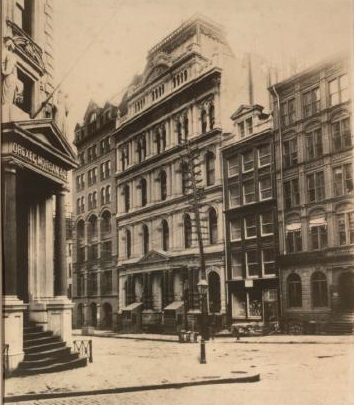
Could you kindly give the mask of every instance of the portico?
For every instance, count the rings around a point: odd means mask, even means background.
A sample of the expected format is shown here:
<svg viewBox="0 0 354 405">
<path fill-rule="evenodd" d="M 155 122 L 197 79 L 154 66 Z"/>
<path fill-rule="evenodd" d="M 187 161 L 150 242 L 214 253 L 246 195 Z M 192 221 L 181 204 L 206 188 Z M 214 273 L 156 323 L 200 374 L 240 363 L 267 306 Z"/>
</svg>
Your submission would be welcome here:
<svg viewBox="0 0 354 405">
<path fill-rule="evenodd" d="M 8 122 L 3 125 L 2 134 L 2 176 L 4 243 L 3 295 L 4 343 L 9 345 L 9 356 L 10 370 L 16 368 L 23 358 L 23 328 L 25 323 L 32 321 L 57 335 L 70 346 L 71 334 L 71 318 L 72 304 L 66 295 L 65 230 L 65 208 L 64 201 L 66 190 L 68 171 L 76 166 L 76 159 L 68 143 L 52 120 L 43 119 L 34 121 Z"/>
</svg>

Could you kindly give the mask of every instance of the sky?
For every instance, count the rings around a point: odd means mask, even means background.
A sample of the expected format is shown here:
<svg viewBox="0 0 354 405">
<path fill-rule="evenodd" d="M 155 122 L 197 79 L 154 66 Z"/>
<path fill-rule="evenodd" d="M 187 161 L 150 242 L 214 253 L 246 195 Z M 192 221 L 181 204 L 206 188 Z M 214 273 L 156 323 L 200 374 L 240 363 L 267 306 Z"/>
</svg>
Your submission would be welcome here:
<svg viewBox="0 0 354 405">
<path fill-rule="evenodd" d="M 300 69 L 351 47 L 352 31 L 352 0 L 55 0 L 56 13 L 55 21 L 56 79 L 58 83 L 64 78 L 62 89 L 67 96 L 67 103 L 69 108 L 68 125 L 68 137 L 72 140 L 74 127 L 77 122 L 81 123 L 90 99 L 100 104 L 109 101 L 117 102 L 135 74 L 139 74 L 144 70 L 147 53 L 152 47 L 194 14 L 199 12 L 225 27 L 228 41 L 236 56 L 241 57 L 248 52 L 257 53 L 265 58 L 272 66 L 286 67 L 290 61 L 295 60 Z"/>
</svg>

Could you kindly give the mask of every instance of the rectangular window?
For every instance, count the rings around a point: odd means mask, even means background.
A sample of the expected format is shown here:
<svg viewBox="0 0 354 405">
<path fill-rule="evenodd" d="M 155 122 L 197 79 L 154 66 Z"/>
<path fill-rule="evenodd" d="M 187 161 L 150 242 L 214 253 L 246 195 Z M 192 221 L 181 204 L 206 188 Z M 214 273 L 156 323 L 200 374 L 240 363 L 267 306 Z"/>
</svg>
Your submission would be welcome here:
<svg viewBox="0 0 354 405">
<path fill-rule="evenodd" d="M 284 183 L 284 204 L 286 209 L 288 209 L 299 205 L 300 204 L 299 183 L 298 179 L 292 179 L 292 180 L 285 182 Z"/>
<path fill-rule="evenodd" d="M 295 99 L 291 99 L 286 101 L 281 104 L 281 121 L 283 126 L 292 125 L 295 121 Z"/>
<path fill-rule="evenodd" d="M 289 167 L 294 165 L 298 163 L 297 138 L 294 138 L 283 142 L 283 151 L 284 167 Z"/>
<path fill-rule="evenodd" d="M 258 277 L 259 273 L 258 257 L 257 250 L 254 250 L 246 252 L 246 264 L 247 276 L 250 277 Z"/>
<path fill-rule="evenodd" d="M 238 279 L 242 278 L 242 253 L 236 252 L 231 252 L 231 273 L 232 279 Z"/>
<path fill-rule="evenodd" d="M 329 106 L 333 106 L 347 101 L 349 98 L 349 92 L 348 77 L 347 75 L 343 75 L 333 80 L 329 81 L 328 87 L 329 91 Z"/>
<path fill-rule="evenodd" d="M 262 271 L 264 276 L 274 275 L 275 273 L 275 254 L 274 249 L 269 248 L 267 249 L 263 249 L 262 252 Z"/>
<path fill-rule="evenodd" d="M 310 225 L 311 249 L 316 250 L 323 249 L 327 247 L 327 225 L 313 226 Z"/>
<path fill-rule="evenodd" d="M 325 189 L 324 172 L 320 171 L 322 172 L 313 173 L 307 176 L 307 185 L 308 201 L 309 203 L 322 201 L 325 197 Z"/>
<path fill-rule="evenodd" d="M 271 162 L 271 151 L 270 144 L 266 144 L 268 145 L 264 145 L 258 148 L 258 163 L 259 167 L 262 167 L 270 164 Z"/>
<path fill-rule="evenodd" d="M 272 197 L 272 187 L 270 175 L 265 177 L 261 177 L 259 181 L 259 198 L 260 200 L 264 200 L 268 199 Z"/>
<path fill-rule="evenodd" d="M 338 235 L 339 240 L 339 244 L 340 246 L 345 245 L 354 244 L 354 212 L 349 212 L 351 213 L 344 213 L 337 215 Z"/>
<path fill-rule="evenodd" d="M 239 185 L 237 184 L 233 184 L 235 185 L 230 186 L 229 191 L 229 202 L 230 208 L 240 206 L 240 192 Z"/>
<path fill-rule="evenodd" d="M 334 196 L 340 196 L 348 194 L 353 192 L 353 178 L 352 165 L 353 164 L 349 163 L 335 168 L 333 170 Z"/>
<path fill-rule="evenodd" d="M 323 155 L 322 134 L 322 133 L 321 129 L 317 129 L 309 133 L 306 134 L 306 147 L 308 159 L 311 159 L 315 158 L 320 157 Z"/>
<path fill-rule="evenodd" d="M 245 227 L 245 239 L 254 238 L 257 236 L 257 225 L 256 216 L 254 215 L 249 216 L 245 217 L 244 221 Z"/>
<path fill-rule="evenodd" d="M 260 215 L 261 230 L 261 234 L 262 236 L 271 235 L 274 233 L 274 226 L 273 215 L 272 211 L 267 211 L 269 212 L 265 212 Z"/>
<path fill-rule="evenodd" d="M 320 111 L 320 93 L 319 88 L 315 88 L 303 94 L 303 112 L 304 118 L 306 118 Z"/>
<path fill-rule="evenodd" d="M 247 135 L 251 135 L 253 132 L 253 124 L 252 117 L 251 117 L 247 119 L 246 120 L 246 121 Z"/>
<path fill-rule="evenodd" d="M 255 202 L 255 185 L 254 180 L 248 180 L 250 181 L 245 181 L 243 184 L 243 198 L 244 204 Z"/>
<path fill-rule="evenodd" d="M 238 124 L 238 130 L 241 138 L 243 138 L 245 135 L 245 129 L 244 122 L 242 122 Z"/>
<path fill-rule="evenodd" d="M 298 252 L 302 251 L 302 243 L 301 228 L 293 230 L 288 230 L 286 234 L 287 253 L 291 253 Z"/>
<path fill-rule="evenodd" d="M 342 149 L 344 149 L 351 146 L 352 144 L 350 125 L 350 118 L 346 118 L 339 121 L 332 123 L 331 128 L 333 148 L 334 151 L 338 151 Z"/>
<path fill-rule="evenodd" d="M 229 159 L 228 160 L 228 175 L 231 176 L 238 175 L 239 173 L 239 161 L 238 156 L 234 156 Z"/>
<path fill-rule="evenodd" d="M 238 219 L 234 219 L 230 221 L 230 235 L 231 241 L 240 240 L 241 240 L 241 221 Z"/>
<path fill-rule="evenodd" d="M 243 172 L 247 172 L 253 170 L 254 168 L 254 155 L 253 150 L 247 152 L 242 155 L 243 166 L 242 170 Z"/>
</svg>

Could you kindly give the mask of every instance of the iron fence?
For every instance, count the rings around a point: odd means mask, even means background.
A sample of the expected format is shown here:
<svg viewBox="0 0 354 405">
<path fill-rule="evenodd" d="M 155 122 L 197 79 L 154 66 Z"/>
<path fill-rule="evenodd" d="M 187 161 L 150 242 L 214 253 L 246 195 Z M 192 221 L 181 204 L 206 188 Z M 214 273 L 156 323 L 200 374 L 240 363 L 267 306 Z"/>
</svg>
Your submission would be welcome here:
<svg viewBox="0 0 354 405">
<path fill-rule="evenodd" d="M 73 348 L 74 352 L 76 352 L 80 354 L 80 356 L 87 357 L 89 362 L 92 363 L 93 359 L 92 340 L 74 340 L 73 343 Z"/>
<path fill-rule="evenodd" d="M 9 344 L 4 344 L 2 350 L 2 356 L 3 372 L 5 376 L 9 371 Z"/>
</svg>

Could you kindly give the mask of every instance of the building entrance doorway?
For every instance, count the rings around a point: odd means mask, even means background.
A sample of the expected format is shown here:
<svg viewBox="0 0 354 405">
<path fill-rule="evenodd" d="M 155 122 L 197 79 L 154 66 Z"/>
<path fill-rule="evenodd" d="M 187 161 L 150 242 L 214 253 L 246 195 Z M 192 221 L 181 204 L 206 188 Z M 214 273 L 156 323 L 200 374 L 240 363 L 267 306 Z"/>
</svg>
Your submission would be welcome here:
<svg viewBox="0 0 354 405">
<path fill-rule="evenodd" d="M 354 272 L 347 272 L 342 274 L 339 278 L 338 289 L 340 301 L 340 306 L 341 310 L 348 311 L 354 311 Z"/>
</svg>

